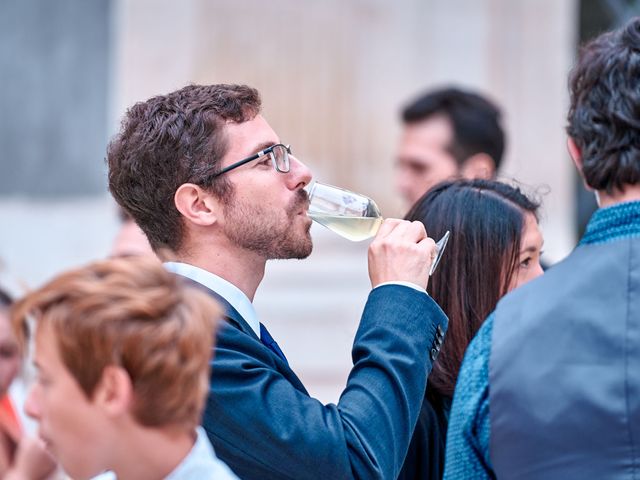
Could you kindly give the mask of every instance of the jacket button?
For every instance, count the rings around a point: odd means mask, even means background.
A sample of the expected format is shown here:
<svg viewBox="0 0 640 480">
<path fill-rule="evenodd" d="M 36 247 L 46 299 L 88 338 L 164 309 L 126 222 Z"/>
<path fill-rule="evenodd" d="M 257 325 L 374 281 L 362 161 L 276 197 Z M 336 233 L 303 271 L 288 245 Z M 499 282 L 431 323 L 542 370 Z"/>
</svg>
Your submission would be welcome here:
<svg viewBox="0 0 640 480">
<path fill-rule="evenodd" d="M 438 351 L 434 348 L 432 348 L 430 352 L 430 357 L 432 361 L 435 361 L 437 357 Z"/>
</svg>

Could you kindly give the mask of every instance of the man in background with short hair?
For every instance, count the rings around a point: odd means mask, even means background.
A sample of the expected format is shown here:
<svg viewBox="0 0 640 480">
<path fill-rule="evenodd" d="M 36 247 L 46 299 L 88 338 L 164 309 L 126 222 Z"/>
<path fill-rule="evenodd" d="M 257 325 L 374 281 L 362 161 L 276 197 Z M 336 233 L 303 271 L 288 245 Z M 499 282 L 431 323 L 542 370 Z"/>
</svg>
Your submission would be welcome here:
<svg viewBox="0 0 640 480">
<path fill-rule="evenodd" d="M 154 253 L 145 234 L 135 222 L 132 217 L 128 214 L 122 208 L 118 207 L 118 214 L 120 225 L 117 233 L 112 243 L 109 255 L 111 257 L 122 257 L 144 255 L 155 257 Z"/>
<path fill-rule="evenodd" d="M 499 108 L 488 99 L 475 92 L 450 87 L 442 89 L 429 91 L 412 101 L 402 112 L 403 130 L 397 154 L 396 167 L 396 185 L 407 206 L 411 206 L 429 189 L 442 181 L 459 177 L 470 179 L 480 178 L 487 179 L 494 178 L 502 160 L 505 144 L 505 136 L 501 126 L 501 114 Z"/>
</svg>

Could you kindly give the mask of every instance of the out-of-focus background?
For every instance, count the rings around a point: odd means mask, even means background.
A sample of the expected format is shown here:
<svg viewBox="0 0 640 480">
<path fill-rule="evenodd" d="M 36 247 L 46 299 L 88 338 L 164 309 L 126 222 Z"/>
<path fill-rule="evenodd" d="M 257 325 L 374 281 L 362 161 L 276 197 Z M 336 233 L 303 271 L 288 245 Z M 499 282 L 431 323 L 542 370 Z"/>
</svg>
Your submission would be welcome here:
<svg viewBox="0 0 640 480">
<path fill-rule="evenodd" d="M 393 183 L 394 154 L 400 129 L 399 110 L 409 99 L 429 88 L 451 84 L 480 90 L 502 106 L 508 139 L 506 162 L 500 176 L 519 180 L 530 191 L 544 194 L 543 228 L 547 263 L 558 261 L 570 251 L 594 206 L 593 198 L 583 190 L 566 152 L 564 128 L 567 105 L 567 78 L 579 43 L 640 13 L 639 0 L 283 0 L 0 0 L 0 282 L 18 294 L 21 288 L 38 285 L 56 272 L 106 255 L 119 223 L 106 186 L 105 147 L 126 108 L 139 100 L 193 83 L 248 83 L 262 92 L 265 116 L 277 132 L 314 171 L 317 179 L 367 194 L 377 200 L 385 216 L 402 215 L 402 207 Z M 255 303 L 261 320 L 267 324 L 310 391 L 324 401 L 336 401 L 350 369 L 350 345 L 369 289 L 366 258 L 367 242 L 352 244 L 314 225 L 316 249 L 308 261 L 271 262 Z"/>
</svg>

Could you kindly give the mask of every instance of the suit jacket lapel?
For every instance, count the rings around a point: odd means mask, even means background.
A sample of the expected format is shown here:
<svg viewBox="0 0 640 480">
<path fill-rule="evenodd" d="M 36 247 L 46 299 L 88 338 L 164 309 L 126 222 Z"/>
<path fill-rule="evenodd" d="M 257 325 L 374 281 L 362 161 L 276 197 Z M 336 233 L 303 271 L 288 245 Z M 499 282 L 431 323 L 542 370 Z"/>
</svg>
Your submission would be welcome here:
<svg viewBox="0 0 640 480">
<path fill-rule="evenodd" d="M 228 322 L 245 333 L 260 341 L 259 337 L 257 336 L 255 332 L 234 307 L 225 299 L 216 292 L 204 287 L 207 293 L 218 301 L 223 307 L 225 311 L 225 317 Z"/>
<path fill-rule="evenodd" d="M 186 282 L 206 293 L 215 299 L 221 304 L 225 311 L 225 317 L 228 322 L 245 333 L 260 341 L 260 340 L 254 331 L 235 308 L 224 298 L 216 292 L 201 284 L 187 277 L 181 276 L 184 280 Z"/>
<path fill-rule="evenodd" d="M 293 383 L 296 388 L 308 395 L 308 393 L 306 389 L 290 366 L 277 355 L 267 347 L 263 345 L 261 340 L 254 331 L 234 307 L 225 299 L 216 292 L 201 284 L 187 277 L 180 275 L 185 281 L 216 299 L 223 307 L 226 313 L 225 317 L 228 323 L 260 342 L 270 353 L 277 361 L 289 380 Z"/>
</svg>

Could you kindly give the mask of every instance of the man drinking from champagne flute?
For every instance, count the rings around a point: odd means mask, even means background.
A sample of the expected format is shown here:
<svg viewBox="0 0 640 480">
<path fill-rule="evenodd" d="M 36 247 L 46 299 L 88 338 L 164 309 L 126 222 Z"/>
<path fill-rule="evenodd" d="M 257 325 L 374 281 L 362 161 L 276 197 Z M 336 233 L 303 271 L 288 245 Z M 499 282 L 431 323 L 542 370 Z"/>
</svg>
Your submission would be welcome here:
<svg viewBox="0 0 640 480">
<path fill-rule="evenodd" d="M 219 457 L 243 479 L 374 478 L 395 479 L 403 462 L 424 395 L 427 377 L 439 350 L 447 325 L 446 317 L 425 291 L 435 245 L 419 222 L 385 219 L 369 249 L 369 270 L 372 287 L 354 343 L 352 372 L 338 404 L 324 405 L 310 397 L 265 326 L 260 323 L 251 302 L 264 274 L 267 259 L 306 258 L 312 251 L 307 193 L 302 189 L 311 181 L 311 172 L 280 139 L 260 113 L 261 101 L 256 89 L 237 85 L 190 86 L 134 105 L 125 116 L 120 133 L 111 142 L 108 152 L 110 190 L 118 202 L 140 225 L 156 252 L 170 251 L 174 261 L 166 263 L 166 268 L 195 282 L 225 305 L 227 325 L 219 331 L 213 368 L 214 374 L 203 423 Z"/>
</svg>

